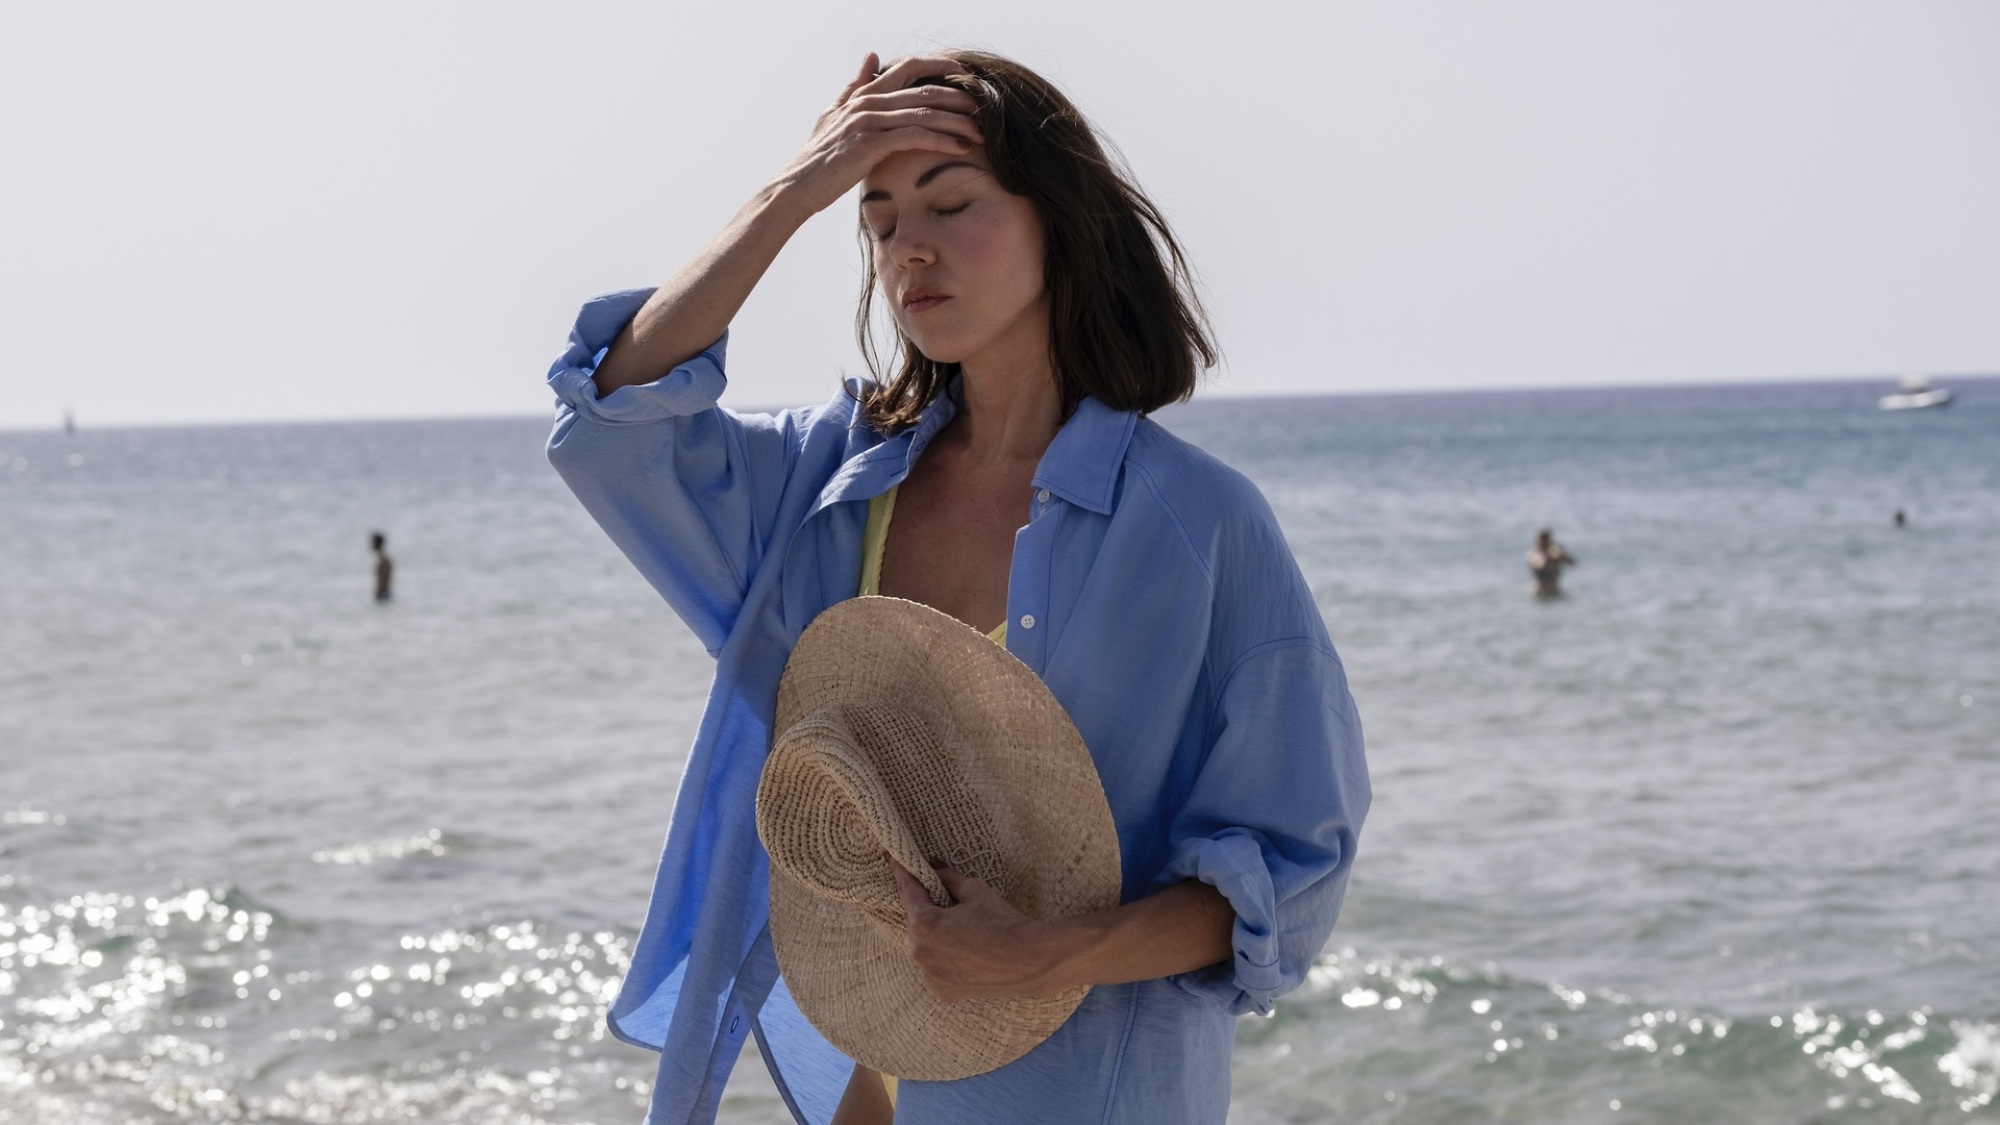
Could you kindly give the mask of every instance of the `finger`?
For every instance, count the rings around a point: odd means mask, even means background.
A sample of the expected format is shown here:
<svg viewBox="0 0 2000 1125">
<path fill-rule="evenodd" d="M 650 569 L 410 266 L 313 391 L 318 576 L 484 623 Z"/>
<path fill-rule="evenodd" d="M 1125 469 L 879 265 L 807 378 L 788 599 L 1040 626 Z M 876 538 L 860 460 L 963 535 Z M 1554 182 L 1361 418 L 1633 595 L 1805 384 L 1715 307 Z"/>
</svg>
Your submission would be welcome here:
<svg viewBox="0 0 2000 1125">
<path fill-rule="evenodd" d="M 913 125 L 964 137 L 973 144 L 984 143 L 984 132 L 975 116 L 976 106 L 913 103 L 887 106 L 865 104 L 861 98 L 847 108 L 856 129 L 884 132 Z"/>
<path fill-rule="evenodd" d="M 859 71 L 843 89 L 834 104 L 838 106 L 847 103 L 857 92 L 876 78 L 879 72 L 879 59 L 876 53 L 871 51 L 865 57 Z"/>
<path fill-rule="evenodd" d="M 940 85 L 922 85 L 898 90 L 859 94 L 851 100 L 853 110 L 870 112 L 929 106 L 938 109 L 970 116 L 978 111 L 980 103 L 969 93 L 956 87 Z"/>
<path fill-rule="evenodd" d="M 976 151 L 977 143 L 964 137 L 916 127 L 890 131 L 867 133 L 862 144 L 868 162 L 875 165 L 899 152 L 926 151 L 953 156 L 966 156 Z"/>
<path fill-rule="evenodd" d="M 892 63 L 864 88 L 871 92 L 897 90 L 907 87 L 918 78 L 967 73 L 962 63 L 947 56 L 909 56 Z"/>
<path fill-rule="evenodd" d="M 971 144 L 983 143 L 983 134 L 973 120 L 966 115 L 927 107 L 918 107 L 874 113 L 862 113 L 854 115 L 853 126 L 863 139 L 879 140 L 883 137 L 870 134 L 889 135 L 913 128 L 962 139 Z"/>
<path fill-rule="evenodd" d="M 968 897 L 986 886 L 981 880 L 963 874 L 949 866 L 941 864 L 933 864 L 936 874 L 954 900 L 961 903 L 967 901 Z"/>
<path fill-rule="evenodd" d="M 977 143 L 965 137 L 918 127 L 909 127 L 901 129 L 863 132 L 853 135 L 851 143 L 860 163 L 872 167 L 901 152 L 933 152 L 952 157 L 969 156 L 975 152 Z"/>
<path fill-rule="evenodd" d="M 923 911 L 934 909 L 929 892 L 922 883 L 894 858 L 885 853 L 885 858 L 896 881 L 899 896 L 905 908 L 906 917 L 914 917 Z"/>
</svg>

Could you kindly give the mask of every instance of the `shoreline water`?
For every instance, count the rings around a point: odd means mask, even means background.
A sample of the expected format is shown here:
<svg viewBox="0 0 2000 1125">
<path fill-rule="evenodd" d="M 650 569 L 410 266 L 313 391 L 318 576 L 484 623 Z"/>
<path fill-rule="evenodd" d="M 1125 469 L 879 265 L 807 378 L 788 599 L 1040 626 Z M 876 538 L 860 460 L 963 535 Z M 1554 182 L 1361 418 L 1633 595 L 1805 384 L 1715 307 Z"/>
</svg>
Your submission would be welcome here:
<svg viewBox="0 0 2000 1125">
<path fill-rule="evenodd" d="M 1988 1113 L 2000 1071 L 2000 910 L 1983 894 L 2000 833 L 1984 802 L 2000 775 L 2000 463 L 2000 385 L 1970 382 L 1948 411 L 1882 416 L 1872 384 L 1212 400 L 1162 413 L 1162 421 L 1250 474 L 1271 500 L 1327 617 L 1361 704 L 1379 793 L 1340 930 L 1310 985 L 1239 1031 L 1235 1121 L 1951 1120 Z M 629 949 L 709 669 L 706 656 L 569 498 L 541 459 L 542 419 L 96 430 L 0 435 L 0 574 L 0 1053 L 0 1117 L 40 1121 L 635 1120 L 651 1070 L 646 1055 L 603 1038 L 601 1007 Z M 1583 559 L 1558 603 L 1535 604 L 1520 556 L 1544 522 Z M 782 1121 L 746 1057 L 724 1103 L 728 1122 Z M 366 531 L 385 528 L 397 556 L 398 601 L 372 605 Z"/>
</svg>

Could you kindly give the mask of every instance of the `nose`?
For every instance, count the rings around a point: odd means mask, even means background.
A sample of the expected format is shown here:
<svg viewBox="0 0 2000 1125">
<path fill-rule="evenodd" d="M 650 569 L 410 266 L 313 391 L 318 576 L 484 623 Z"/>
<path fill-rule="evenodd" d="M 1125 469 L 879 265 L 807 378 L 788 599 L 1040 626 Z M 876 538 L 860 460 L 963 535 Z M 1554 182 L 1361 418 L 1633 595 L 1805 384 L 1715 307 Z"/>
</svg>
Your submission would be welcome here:
<svg viewBox="0 0 2000 1125">
<path fill-rule="evenodd" d="M 898 222 L 891 236 L 884 245 L 885 254 L 897 267 L 906 270 L 935 264 L 937 258 L 936 247 L 927 224 L 918 216 Z"/>
</svg>

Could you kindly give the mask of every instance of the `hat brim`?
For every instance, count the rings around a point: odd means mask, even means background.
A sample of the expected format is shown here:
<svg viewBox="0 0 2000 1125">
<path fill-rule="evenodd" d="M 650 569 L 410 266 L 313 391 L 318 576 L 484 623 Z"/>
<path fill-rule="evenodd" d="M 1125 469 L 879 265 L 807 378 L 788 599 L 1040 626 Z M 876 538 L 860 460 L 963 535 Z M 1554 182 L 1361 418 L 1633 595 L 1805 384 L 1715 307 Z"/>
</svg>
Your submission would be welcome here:
<svg viewBox="0 0 2000 1125">
<path fill-rule="evenodd" d="M 887 852 L 924 877 L 927 857 L 984 880 L 1024 914 L 1041 919 L 1070 917 L 1118 905 L 1121 876 L 1116 830 L 1094 764 L 1071 720 L 1034 672 L 979 632 L 927 606 L 897 599 L 864 596 L 829 607 L 801 636 L 780 685 L 773 750 L 757 795 L 758 828 L 771 855 L 771 929 L 779 966 L 798 1008 L 832 1044 L 865 1066 L 905 1079 L 948 1080 L 990 1071 L 1025 1054 L 1055 1031 L 1088 994 L 1083 987 L 1050 997 L 945 1003 L 924 987 L 904 944 L 902 909 L 882 855 Z"/>
</svg>

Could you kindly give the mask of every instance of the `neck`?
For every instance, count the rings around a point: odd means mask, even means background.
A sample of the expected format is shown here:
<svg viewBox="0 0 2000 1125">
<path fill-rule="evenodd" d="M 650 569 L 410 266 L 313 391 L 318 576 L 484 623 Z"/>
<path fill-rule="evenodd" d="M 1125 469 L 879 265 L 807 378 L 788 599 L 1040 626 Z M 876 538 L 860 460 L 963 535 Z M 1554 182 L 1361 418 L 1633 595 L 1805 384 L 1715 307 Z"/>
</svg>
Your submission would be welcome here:
<svg viewBox="0 0 2000 1125">
<path fill-rule="evenodd" d="M 1061 397 L 1050 357 L 1043 309 L 1043 331 L 1019 334 L 961 362 L 960 408 L 952 428 L 965 451 L 978 460 L 1029 460 L 1038 462 L 1061 425 Z"/>
</svg>

